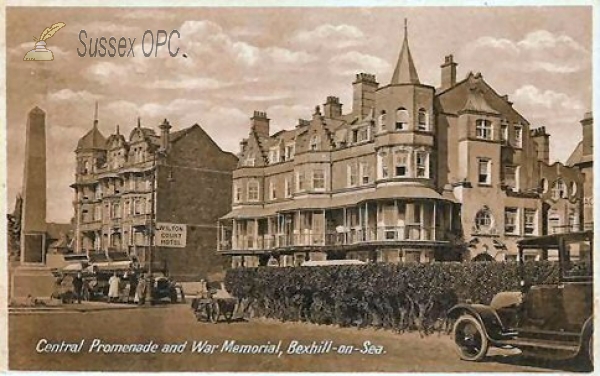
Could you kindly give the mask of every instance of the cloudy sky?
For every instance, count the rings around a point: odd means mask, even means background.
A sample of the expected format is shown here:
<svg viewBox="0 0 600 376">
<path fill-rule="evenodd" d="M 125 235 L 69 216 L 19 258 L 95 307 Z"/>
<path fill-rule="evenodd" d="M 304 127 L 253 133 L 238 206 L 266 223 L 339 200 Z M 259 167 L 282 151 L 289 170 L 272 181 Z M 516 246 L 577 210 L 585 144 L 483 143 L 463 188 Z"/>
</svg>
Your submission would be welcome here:
<svg viewBox="0 0 600 376">
<path fill-rule="evenodd" d="M 119 125 L 122 133 L 128 135 L 140 115 L 143 126 L 154 127 L 167 117 L 176 129 L 199 123 L 224 150 L 236 152 L 240 139 L 247 136 L 249 119 L 253 110 L 266 111 L 272 120 L 272 131 L 293 127 L 297 118 L 309 118 L 315 105 L 322 104 L 327 95 L 339 96 L 346 110 L 350 110 L 354 74 L 360 72 L 374 73 L 382 85 L 389 82 L 401 43 L 403 19 L 408 17 L 410 45 L 421 82 L 438 87 L 440 80 L 439 66 L 446 54 L 454 53 L 460 80 L 470 71 L 479 72 L 501 94 L 508 94 L 514 105 L 534 126 L 545 126 L 551 134 L 551 159 L 564 162 L 581 137 L 579 119 L 591 108 L 592 22 L 591 7 L 411 8 L 189 8 L 184 9 L 104 8 L 7 8 L 7 105 L 8 199 L 10 211 L 22 184 L 26 115 L 36 104 L 47 112 L 48 174 L 48 220 L 67 222 L 72 216 L 72 193 L 69 186 L 74 180 L 74 151 L 78 139 L 92 126 L 94 101 L 100 102 L 100 130 L 107 136 Z M 137 38 L 134 45 L 135 57 L 79 57 L 76 50 L 84 51 L 78 34 L 84 28 L 89 38 L 114 37 Z M 157 57 L 144 57 L 141 51 L 142 36 L 147 29 L 178 30 L 182 38 L 172 40 L 172 49 L 180 48 L 179 56 L 172 58 L 164 46 Z M 23 62 L 23 55 L 34 47 L 33 36 L 38 37 L 44 28 L 60 21 L 67 25 L 46 42 L 56 57 L 54 62 Z"/>
</svg>

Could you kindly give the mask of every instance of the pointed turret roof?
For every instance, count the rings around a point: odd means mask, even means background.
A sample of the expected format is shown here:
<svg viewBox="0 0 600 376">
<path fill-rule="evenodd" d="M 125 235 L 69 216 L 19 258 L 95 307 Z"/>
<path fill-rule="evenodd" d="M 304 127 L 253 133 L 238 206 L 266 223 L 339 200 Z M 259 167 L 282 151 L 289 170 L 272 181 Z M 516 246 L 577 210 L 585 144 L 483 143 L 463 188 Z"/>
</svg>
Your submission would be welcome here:
<svg viewBox="0 0 600 376">
<path fill-rule="evenodd" d="M 96 103 L 94 116 L 94 120 L 92 129 L 85 134 L 78 142 L 76 152 L 84 150 L 105 150 L 107 147 L 107 140 L 98 129 L 98 103 Z"/>
<path fill-rule="evenodd" d="M 398 59 L 392 78 L 391 84 L 404 84 L 408 83 L 413 84 L 418 84 L 420 83 L 416 69 L 410 51 L 408 42 L 407 21 L 405 18 L 404 33 L 404 37 L 403 44 Z"/>
</svg>

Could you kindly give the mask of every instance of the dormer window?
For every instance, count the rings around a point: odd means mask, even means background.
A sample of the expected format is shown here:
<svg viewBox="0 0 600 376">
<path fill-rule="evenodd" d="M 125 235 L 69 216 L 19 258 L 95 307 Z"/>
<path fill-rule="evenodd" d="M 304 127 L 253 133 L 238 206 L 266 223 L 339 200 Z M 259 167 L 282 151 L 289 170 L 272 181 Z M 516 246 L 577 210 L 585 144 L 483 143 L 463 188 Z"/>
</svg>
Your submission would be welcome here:
<svg viewBox="0 0 600 376">
<path fill-rule="evenodd" d="M 291 143 L 293 144 L 287 144 L 285 147 L 284 152 L 285 160 L 288 161 L 294 158 L 295 146 L 295 144 Z"/>
<path fill-rule="evenodd" d="M 482 119 L 478 119 L 476 122 L 476 137 L 480 139 L 491 140 L 492 138 L 492 126 L 490 121 L 488 120 Z"/>
<path fill-rule="evenodd" d="M 378 118 L 378 124 L 380 131 L 385 131 L 386 114 L 386 110 L 382 110 Z"/>
<path fill-rule="evenodd" d="M 429 128 L 428 123 L 428 116 L 426 111 L 424 108 L 420 108 L 418 112 L 418 130 L 426 131 Z"/>
<path fill-rule="evenodd" d="M 396 115 L 395 130 L 406 130 L 408 126 L 409 116 L 408 111 L 404 108 L 400 108 L 396 111 Z"/>
<path fill-rule="evenodd" d="M 567 188 L 563 180 L 559 179 L 554 183 L 553 187 L 552 196 L 554 200 L 558 200 L 560 198 L 567 198 L 568 196 Z"/>
</svg>

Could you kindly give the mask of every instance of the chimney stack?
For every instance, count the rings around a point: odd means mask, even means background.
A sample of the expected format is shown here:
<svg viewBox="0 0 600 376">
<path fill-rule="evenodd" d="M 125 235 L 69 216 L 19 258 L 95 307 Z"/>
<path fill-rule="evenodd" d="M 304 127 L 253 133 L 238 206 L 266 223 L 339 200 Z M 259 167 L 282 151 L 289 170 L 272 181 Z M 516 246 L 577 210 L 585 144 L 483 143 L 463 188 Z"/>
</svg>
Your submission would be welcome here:
<svg viewBox="0 0 600 376">
<path fill-rule="evenodd" d="M 456 83 L 456 68 L 458 64 L 454 62 L 452 53 L 449 55 L 445 56 L 445 62 L 440 66 L 441 70 L 441 89 L 444 90 L 454 86 Z"/>
<path fill-rule="evenodd" d="M 323 106 L 324 110 L 324 116 L 327 118 L 337 118 L 341 116 L 342 114 L 342 105 L 340 102 L 338 97 L 332 96 L 328 96 L 326 102 Z"/>
<path fill-rule="evenodd" d="M 583 138 L 582 144 L 582 148 L 583 156 L 593 156 L 593 112 L 586 112 L 583 118 L 580 122 L 582 126 Z"/>
<path fill-rule="evenodd" d="M 353 106 L 352 111 L 353 115 L 362 118 L 366 117 L 375 106 L 375 93 L 379 84 L 377 83 L 375 75 L 366 73 L 360 73 L 356 75 L 356 79 L 353 83 Z"/>
<path fill-rule="evenodd" d="M 171 126 L 167 119 L 164 119 L 163 123 L 159 126 L 161 133 L 160 142 L 161 146 L 160 147 L 162 151 L 167 151 L 169 146 L 170 138 L 170 132 Z"/>
<path fill-rule="evenodd" d="M 549 150 L 550 152 L 549 139 L 550 135 L 546 131 L 545 127 L 544 126 L 531 130 L 531 136 L 533 140 L 537 145 L 537 159 L 549 165 Z"/>
<path fill-rule="evenodd" d="M 270 120 L 267 116 L 266 112 L 254 111 L 253 117 L 251 119 L 251 127 L 259 136 L 264 137 L 269 137 L 270 131 Z"/>
</svg>

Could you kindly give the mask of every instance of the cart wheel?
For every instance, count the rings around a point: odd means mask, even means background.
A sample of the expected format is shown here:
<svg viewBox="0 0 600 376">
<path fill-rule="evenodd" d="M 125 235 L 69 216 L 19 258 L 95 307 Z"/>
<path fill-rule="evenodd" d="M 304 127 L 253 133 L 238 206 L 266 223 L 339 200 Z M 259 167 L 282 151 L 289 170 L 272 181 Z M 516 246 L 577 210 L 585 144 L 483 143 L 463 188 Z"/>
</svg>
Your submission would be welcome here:
<svg viewBox="0 0 600 376">
<path fill-rule="evenodd" d="M 209 319 L 211 322 L 216 324 L 218 321 L 218 320 L 220 313 L 220 309 L 218 303 L 215 301 L 210 304 L 210 312 Z"/>
<path fill-rule="evenodd" d="M 461 359 L 469 361 L 480 361 L 484 359 L 487 353 L 489 346 L 489 342 L 481 324 L 478 319 L 469 314 L 465 314 L 458 319 L 455 323 L 453 332 L 455 347 Z"/>
</svg>

